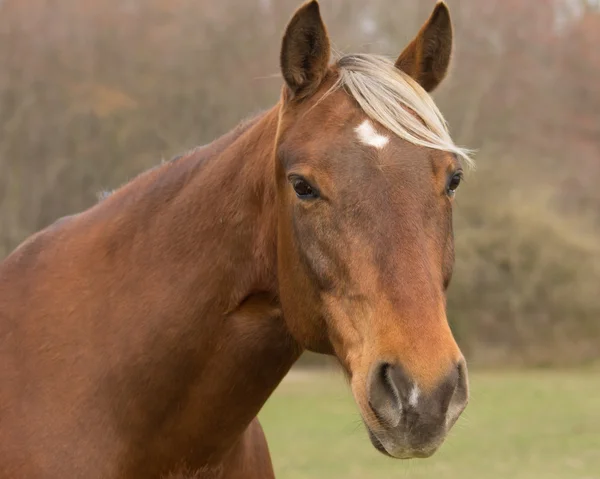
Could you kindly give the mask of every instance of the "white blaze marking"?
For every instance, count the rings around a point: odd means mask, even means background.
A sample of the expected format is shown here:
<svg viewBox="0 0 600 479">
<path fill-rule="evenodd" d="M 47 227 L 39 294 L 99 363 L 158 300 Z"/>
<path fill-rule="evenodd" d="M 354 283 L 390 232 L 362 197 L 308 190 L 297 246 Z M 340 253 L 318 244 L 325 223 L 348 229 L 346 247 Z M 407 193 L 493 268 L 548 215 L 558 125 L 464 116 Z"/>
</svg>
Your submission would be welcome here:
<svg viewBox="0 0 600 479">
<path fill-rule="evenodd" d="M 376 148 L 379 149 L 383 148 L 389 141 L 388 137 L 380 134 L 375 130 L 373 126 L 369 120 L 364 120 L 355 130 L 358 136 L 359 140 L 363 143 Z"/>
<path fill-rule="evenodd" d="M 414 385 L 409 395 L 409 397 L 408 401 L 411 406 L 414 407 L 417 405 L 420 393 L 420 391 L 417 385 Z"/>
</svg>

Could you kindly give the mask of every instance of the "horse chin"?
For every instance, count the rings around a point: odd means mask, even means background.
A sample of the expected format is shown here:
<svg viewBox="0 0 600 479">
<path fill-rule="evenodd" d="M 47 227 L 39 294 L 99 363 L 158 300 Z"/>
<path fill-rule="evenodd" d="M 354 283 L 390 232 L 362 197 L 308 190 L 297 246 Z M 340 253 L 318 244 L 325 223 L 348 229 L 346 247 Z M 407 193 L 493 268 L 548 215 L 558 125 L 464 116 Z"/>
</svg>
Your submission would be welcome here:
<svg viewBox="0 0 600 479">
<path fill-rule="evenodd" d="M 388 457 L 393 458 L 387 451 L 379 440 L 367 425 L 367 429 L 370 441 L 375 449 L 384 455 Z"/>
</svg>

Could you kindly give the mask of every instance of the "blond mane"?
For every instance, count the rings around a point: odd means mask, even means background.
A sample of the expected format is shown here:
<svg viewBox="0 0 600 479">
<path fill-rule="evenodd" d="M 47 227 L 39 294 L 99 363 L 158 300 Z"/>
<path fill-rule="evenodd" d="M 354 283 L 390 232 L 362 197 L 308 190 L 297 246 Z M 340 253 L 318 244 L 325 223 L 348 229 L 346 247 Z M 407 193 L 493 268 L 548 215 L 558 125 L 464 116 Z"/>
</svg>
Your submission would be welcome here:
<svg viewBox="0 0 600 479">
<path fill-rule="evenodd" d="M 449 133 L 446 121 L 428 93 L 414 80 L 394 66 L 393 62 L 384 57 L 370 54 L 353 54 L 342 56 L 337 62 L 340 77 L 332 89 L 343 88 L 356 100 L 362 110 L 372 119 L 403 139 L 417 145 L 453 153 L 467 165 L 472 166 L 471 151 L 455 145 Z"/>
</svg>

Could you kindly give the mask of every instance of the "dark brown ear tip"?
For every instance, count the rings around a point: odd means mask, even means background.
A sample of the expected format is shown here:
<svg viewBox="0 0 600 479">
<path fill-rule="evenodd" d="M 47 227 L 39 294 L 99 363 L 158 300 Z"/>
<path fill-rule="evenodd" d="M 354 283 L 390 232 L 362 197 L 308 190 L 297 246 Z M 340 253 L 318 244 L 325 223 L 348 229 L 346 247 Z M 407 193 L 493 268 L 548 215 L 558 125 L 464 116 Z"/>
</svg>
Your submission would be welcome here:
<svg viewBox="0 0 600 479">
<path fill-rule="evenodd" d="M 437 2 L 431 15 L 431 21 L 437 21 L 435 22 L 446 21 L 450 22 L 450 11 L 448 6 L 445 1 L 441 0 Z"/>
<path fill-rule="evenodd" d="M 311 0 L 306 2 L 297 9 L 290 23 L 290 24 L 298 21 L 303 22 L 321 21 L 322 24 L 319 2 L 316 0 Z"/>
<path fill-rule="evenodd" d="M 320 6 L 318 0 L 310 0 L 302 5 L 299 10 L 302 11 L 310 12 L 312 14 L 320 14 Z"/>
</svg>

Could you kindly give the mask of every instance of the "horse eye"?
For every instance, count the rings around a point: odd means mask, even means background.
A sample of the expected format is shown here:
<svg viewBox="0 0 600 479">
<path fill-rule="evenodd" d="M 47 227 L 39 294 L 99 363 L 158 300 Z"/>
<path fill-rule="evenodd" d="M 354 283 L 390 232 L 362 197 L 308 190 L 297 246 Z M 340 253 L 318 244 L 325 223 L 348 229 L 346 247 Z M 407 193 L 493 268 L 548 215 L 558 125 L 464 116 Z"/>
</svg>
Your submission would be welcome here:
<svg viewBox="0 0 600 479">
<path fill-rule="evenodd" d="M 462 173 L 458 172 L 460 173 L 455 173 L 450 179 L 447 188 L 447 194 L 450 196 L 454 196 L 454 195 L 456 191 L 459 186 L 462 179 Z"/>
<path fill-rule="evenodd" d="M 318 197 L 318 193 L 316 189 L 311 186 L 306 180 L 300 177 L 291 177 L 291 183 L 298 198 L 303 199 L 313 199 Z"/>
</svg>

